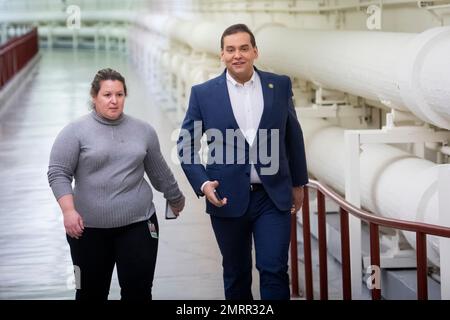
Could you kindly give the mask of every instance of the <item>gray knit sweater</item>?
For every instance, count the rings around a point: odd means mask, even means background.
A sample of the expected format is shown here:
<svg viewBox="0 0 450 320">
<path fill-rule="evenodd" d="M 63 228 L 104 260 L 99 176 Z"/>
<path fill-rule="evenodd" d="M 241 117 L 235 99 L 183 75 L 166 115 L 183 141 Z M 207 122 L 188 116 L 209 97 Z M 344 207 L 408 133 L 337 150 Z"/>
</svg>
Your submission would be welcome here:
<svg viewBox="0 0 450 320">
<path fill-rule="evenodd" d="M 173 175 L 161 153 L 158 138 L 154 129 L 149 124 L 124 114 L 118 119 L 113 121 L 101 117 L 94 111 L 89 114 L 68 125 L 60 132 L 55 141 L 50 156 L 48 175 L 48 181 L 57 200 L 64 195 L 73 194 L 75 208 L 82 217 L 85 227 L 106 228 L 118 227 L 145 220 L 154 214 L 155 210 L 151 188 L 144 178 L 144 170 L 155 189 L 163 193 L 165 198 L 173 205 L 178 205 L 184 198 Z M 74 177 L 75 182 L 73 190 L 71 184 Z"/>
</svg>

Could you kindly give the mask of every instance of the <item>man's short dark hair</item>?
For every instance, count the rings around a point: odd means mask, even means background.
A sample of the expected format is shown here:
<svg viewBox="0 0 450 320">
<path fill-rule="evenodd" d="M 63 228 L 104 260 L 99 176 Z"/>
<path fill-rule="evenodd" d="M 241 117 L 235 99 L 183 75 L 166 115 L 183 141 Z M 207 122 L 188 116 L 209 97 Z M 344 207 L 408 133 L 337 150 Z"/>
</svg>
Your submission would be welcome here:
<svg viewBox="0 0 450 320">
<path fill-rule="evenodd" d="M 250 40 L 253 47 L 256 47 L 256 43 L 254 35 L 248 27 L 244 24 L 234 24 L 227 28 L 223 33 L 221 37 L 221 48 L 223 51 L 224 47 L 224 37 L 241 32 L 248 33 L 250 36 Z"/>
</svg>

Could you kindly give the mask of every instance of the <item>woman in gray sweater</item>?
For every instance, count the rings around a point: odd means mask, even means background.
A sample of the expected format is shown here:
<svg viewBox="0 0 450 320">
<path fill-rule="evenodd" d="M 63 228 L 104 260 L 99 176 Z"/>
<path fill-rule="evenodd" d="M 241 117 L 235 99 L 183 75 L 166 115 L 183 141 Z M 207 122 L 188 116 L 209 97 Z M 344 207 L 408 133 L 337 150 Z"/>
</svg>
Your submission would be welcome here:
<svg viewBox="0 0 450 320">
<path fill-rule="evenodd" d="M 97 72 L 91 85 L 91 94 L 93 105 L 93 111 L 63 128 L 55 140 L 50 156 L 48 175 L 49 183 L 63 213 L 65 227 L 73 261 L 77 287 L 76 300 L 106 300 L 108 296 L 112 273 L 116 264 L 122 299 L 145 300 L 150 299 L 158 245 L 158 226 L 151 188 L 144 178 L 144 171 L 154 188 L 162 193 L 177 216 L 184 206 L 185 199 L 173 175 L 161 153 L 157 133 L 149 124 L 124 114 L 123 109 L 127 91 L 125 80 L 121 74 L 111 69 L 104 69 Z M 75 182 L 73 190 L 71 184 L 74 177 Z"/>
</svg>

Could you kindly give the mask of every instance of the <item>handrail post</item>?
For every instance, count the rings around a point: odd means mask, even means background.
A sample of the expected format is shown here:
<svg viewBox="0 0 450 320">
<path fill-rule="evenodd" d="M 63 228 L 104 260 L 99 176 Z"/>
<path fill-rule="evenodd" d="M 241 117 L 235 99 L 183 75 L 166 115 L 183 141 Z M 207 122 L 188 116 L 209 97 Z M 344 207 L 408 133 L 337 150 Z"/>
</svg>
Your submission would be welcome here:
<svg viewBox="0 0 450 320">
<path fill-rule="evenodd" d="M 342 273 L 343 295 L 343 300 L 351 300 L 352 296 L 351 289 L 351 280 L 350 257 L 350 245 L 349 232 L 348 213 L 342 208 L 340 208 L 340 219 L 341 241 L 341 251 Z"/>
<path fill-rule="evenodd" d="M 372 276 L 375 283 L 370 284 L 371 287 L 372 297 L 373 300 L 381 300 L 381 291 L 379 286 L 381 282 L 381 273 L 379 272 L 380 268 L 380 257 L 379 234 L 379 227 L 377 224 L 370 222 L 370 252 L 371 270 L 374 272 Z"/>
<path fill-rule="evenodd" d="M 292 297 L 299 297 L 298 271 L 298 257 L 297 234 L 297 214 L 291 214 L 291 235 L 290 246 L 291 272 L 292 294 L 291 292 Z"/>
<path fill-rule="evenodd" d="M 304 189 L 304 196 L 302 208 L 303 235 L 304 260 L 305 278 L 305 284 L 306 300 L 314 300 L 313 287 L 312 260 L 311 245 L 311 239 L 310 218 L 309 195 L 309 188 L 305 186 Z"/>
<path fill-rule="evenodd" d="M 416 246 L 417 268 L 417 294 L 418 300 L 428 300 L 428 295 L 427 276 L 428 278 L 427 269 L 427 257 L 426 238 L 426 234 L 420 232 L 416 232 Z"/>
<path fill-rule="evenodd" d="M 318 230 L 319 252 L 319 259 L 320 291 L 320 300 L 328 300 L 328 279 L 327 270 L 328 272 L 327 263 L 326 223 L 325 198 L 321 191 L 318 188 L 317 193 L 318 222 Z"/>
<path fill-rule="evenodd" d="M 360 137 L 358 131 L 346 130 L 345 133 L 345 151 L 346 155 L 345 178 L 345 199 L 356 207 L 360 208 L 360 154 Z M 350 250 L 351 272 L 351 281 L 353 298 L 358 299 L 362 296 L 362 265 L 361 260 L 362 256 L 361 249 L 361 222 L 358 218 L 351 215 L 349 220 L 350 232 Z"/>
</svg>

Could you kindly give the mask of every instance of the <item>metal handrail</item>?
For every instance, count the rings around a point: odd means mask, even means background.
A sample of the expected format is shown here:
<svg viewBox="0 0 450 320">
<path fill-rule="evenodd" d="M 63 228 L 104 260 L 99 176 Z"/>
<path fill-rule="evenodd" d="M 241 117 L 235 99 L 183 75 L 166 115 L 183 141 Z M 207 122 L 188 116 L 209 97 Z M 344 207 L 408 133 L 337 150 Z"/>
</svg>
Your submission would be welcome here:
<svg viewBox="0 0 450 320">
<path fill-rule="evenodd" d="M 12 39 L 0 46 L 0 89 L 22 69 L 34 56 L 38 51 L 38 39 L 37 28 L 34 28 L 29 32 L 19 37 Z"/>
<path fill-rule="evenodd" d="M 426 235 L 431 235 L 450 238 L 450 228 L 425 223 L 408 221 L 377 216 L 369 212 L 356 207 L 348 202 L 341 196 L 320 182 L 310 179 L 305 189 L 305 195 L 302 208 L 305 267 L 305 283 L 306 299 L 313 299 L 312 265 L 311 250 L 311 239 L 309 209 L 309 188 L 317 189 L 318 213 L 318 231 L 319 253 L 320 283 L 320 299 L 328 299 L 327 267 L 326 228 L 325 197 L 331 198 L 339 207 L 341 230 L 341 248 L 343 292 L 343 299 L 351 299 L 350 256 L 350 246 L 348 213 L 368 223 L 370 232 L 370 247 L 371 265 L 380 267 L 379 230 L 380 226 L 406 231 L 411 231 L 416 233 L 417 281 L 417 298 L 423 300 L 428 298 L 427 287 L 427 266 Z M 291 262 L 292 296 L 299 297 L 298 282 L 297 238 L 296 234 L 297 220 L 295 214 L 292 218 L 293 225 L 291 235 Z M 376 300 L 381 299 L 381 288 L 372 288 L 372 299 Z"/>
</svg>

